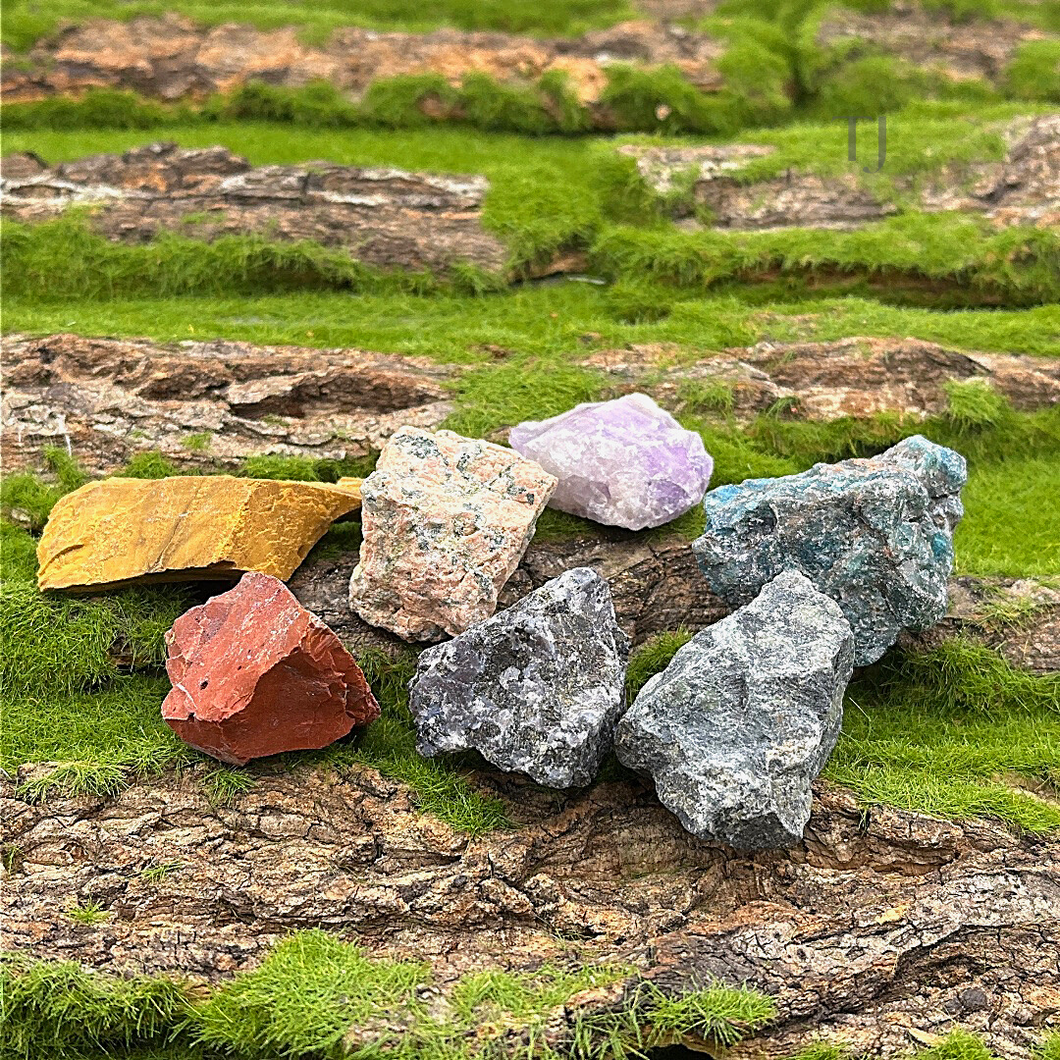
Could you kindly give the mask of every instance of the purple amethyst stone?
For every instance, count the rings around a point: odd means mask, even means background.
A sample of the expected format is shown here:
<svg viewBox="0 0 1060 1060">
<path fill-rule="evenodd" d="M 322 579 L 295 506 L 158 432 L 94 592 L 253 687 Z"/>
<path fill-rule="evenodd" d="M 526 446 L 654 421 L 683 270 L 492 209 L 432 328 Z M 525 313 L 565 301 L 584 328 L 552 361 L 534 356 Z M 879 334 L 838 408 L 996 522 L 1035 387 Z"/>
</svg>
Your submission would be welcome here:
<svg viewBox="0 0 1060 1060">
<path fill-rule="evenodd" d="M 605 524 L 636 530 L 659 526 L 683 514 L 702 500 L 714 466 L 699 434 L 684 428 L 647 395 L 637 393 L 606 402 L 581 404 L 567 412 L 547 420 L 523 422 L 510 430 L 509 443 L 519 454 L 534 460 L 560 481 L 549 506 Z"/>
</svg>

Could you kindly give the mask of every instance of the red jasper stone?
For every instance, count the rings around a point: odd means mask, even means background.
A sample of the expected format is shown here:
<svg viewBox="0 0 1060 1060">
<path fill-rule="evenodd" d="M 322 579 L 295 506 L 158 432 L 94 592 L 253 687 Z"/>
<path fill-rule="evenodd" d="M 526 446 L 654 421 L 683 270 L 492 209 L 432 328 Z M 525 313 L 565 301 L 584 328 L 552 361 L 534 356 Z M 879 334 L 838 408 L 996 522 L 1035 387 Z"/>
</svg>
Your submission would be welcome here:
<svg viewBox="0 0 1060 1060">
<path fill-rule="evenodd" d="M 354 727 L 370 723 L 379 716 L 379 707 L 359 666 L 328 626 L 303 607 L 278 578 L 250 571 L 233 588 L 182 614 L 166 634 L 168 674 L 173 687 L 162 704 L 162 718 L 190 745 L 225 762 L 243 765 L 250 759 L 288 751 L 321 748 L 348 734 Z"/>
</svg>

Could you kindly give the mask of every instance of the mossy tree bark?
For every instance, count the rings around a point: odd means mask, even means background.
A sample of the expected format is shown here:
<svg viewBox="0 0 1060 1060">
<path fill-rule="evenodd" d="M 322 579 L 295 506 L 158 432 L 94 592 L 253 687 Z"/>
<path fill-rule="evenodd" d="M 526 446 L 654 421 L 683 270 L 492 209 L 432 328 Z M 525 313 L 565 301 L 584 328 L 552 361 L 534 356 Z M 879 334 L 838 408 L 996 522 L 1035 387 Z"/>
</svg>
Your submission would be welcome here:
<svg viewBox="0 0 1060 1060">
<path fill-rule="evenodd" d="M 471 839 L 416 811 L 405 788 L 364 766 L 341 773 L 319 769 L 273 770 L 226 807 L 211 804 L 193 772 L 134 785 L 114 797 L 59 798 L 42 805 L 27 804 L 5 781 L 3 816 L 9 872 L 3 888 L 8 945 L 43 958 L 76 960 L 89 968 L 179 974 L 218 980 L 254 964 L 288 930 L 322 926 L 385 956 L 426 958 L 442 986 L 466 971 L 486 968 L 533 969 L 542 963 L 628 962 L 637 972 L 618 986 L 576 999 L 573 1008 L 599 1012 L 621 1006 L 640 979 L 677 993 L 714 980 L 746 983 L 774 997 L 779 1013 L 770 1028 L 726 1056 L 781 1057 L 820 1037 L 888 1056 L 962 1027 L 983 1035 L 1000 1056 L 1023 1056 L 1060 1012 L 1060 842 L 1021 836 L 987 822 L 950 823 L 887 808 L 864 810 L 845 792 L 821 783 L 804 842 L 793 850 L 748 856 L 690 837 L 639 782 L 625 779 L 566 796 L 484 773 L 477 781 L 503 795 L 518 812 L 518 830 Z M 91 925 L 74 923 L 62 910 L 74 901 L 101 903 L 108 919 Z M 557 1013 L 550 1033 L 561 1042 L 574 1012 Z"/>
</svg>

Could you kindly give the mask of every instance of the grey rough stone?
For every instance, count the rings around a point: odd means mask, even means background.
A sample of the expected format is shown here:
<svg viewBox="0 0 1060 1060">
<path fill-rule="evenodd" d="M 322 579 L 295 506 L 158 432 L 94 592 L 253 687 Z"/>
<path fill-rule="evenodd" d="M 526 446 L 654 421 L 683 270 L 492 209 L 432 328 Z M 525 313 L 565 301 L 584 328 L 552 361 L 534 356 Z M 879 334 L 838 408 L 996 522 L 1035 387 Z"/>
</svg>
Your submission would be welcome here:
<svg viewBox="0 0 1060 1060">
<path fill-rule="evenodd" d="M 947 613 L 947 581 L 953 569 L 953 532 L 963 513 L 959 493 L 967 478 L 966 462 L 960 454 L 914 435 L 874 458 L 816 465 L 802 474 L 772 479 L 750 480 L 710 491 L 705 497 L 706 529 L 692 547 L 713 592 L 731 604 L 741 605 L 752 599 L 764 585 L 783 570 L 797 569 L 840 605 L 855 634 L 855 666 L 876 662 L 904 629 L 918 631 L 934 627 Z"/>
<path fill-rule="evenodd" d="M 542 785 L 561 788 L 590 784 L 612 743 L 614 727 L 622 709 L 629 644 L 617 622 L 608 585 L 597 573 L 585 567 L 566 571 L 503 612 L 422 653 L 411 687 L 410 706 L 418 733 L 417 749 L 426 756 L 472 749 L 501 770 L 525 773 Z"/>
<path fill-rule="evenodd" d="M 616 728 L 615 749 L 622 764 L 653 777 L 659 799 L 697 837 L 720 839 L 741 850 L 789 845 L 800 840 L 811 811 L 811 783 L 825 765 L 841 730 L 844 691 L 853 669 L 853 640 L 850 628 L 837 603 L 815 589 L 802 574 L 790 570 L 771 581 L 753 602 L 701 631 L 676 653 L 668 667 L 647 682 Z"/>
</svg>

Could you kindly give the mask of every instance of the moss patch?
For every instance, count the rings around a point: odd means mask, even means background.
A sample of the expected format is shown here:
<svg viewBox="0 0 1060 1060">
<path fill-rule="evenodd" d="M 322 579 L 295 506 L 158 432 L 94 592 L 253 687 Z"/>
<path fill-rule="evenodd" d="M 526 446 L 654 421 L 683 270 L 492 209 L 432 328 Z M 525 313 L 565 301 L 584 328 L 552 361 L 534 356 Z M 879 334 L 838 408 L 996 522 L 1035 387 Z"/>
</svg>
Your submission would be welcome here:
<svg viewBox="0 0 1060 1060">
<path fill-rule="evenodd" d="M 121 979 L 88 973 L 71 964 L 36 963 L 13 957 L 4 964 L 6 1055 L 21 1060 L 46 1054 L 63 1060 L 83 1057 L 87 1050 L 142 1047 L 202 1049 L 209 1056 L 259 1057 L 268 1054 L 323 1060 L 356 1054 L 396 1053 L 410 1058 L 468 1060 L 494 1055 L 496 1050 L 550 1060 L 573 1055 L 585 1060 L 648 1048 L 672 1035 L 693 1034 L 727 1045 L 767 1023 L 776 1014 L 773 1001 L 749 989 L 718 984 L 682 995 L 668 996 L 649 984 L 632 983 L 623 1005 L 614 1012 L 575 1015 L 566 1041 L 546 1043 L 542 1034 L 548 1017 L 578 993 L 632 979 L 631 969 L 611 965 L 568 970 L 548 964 L 531 974 L 493 972 L 464 975 L 438 1003 L 427 1004 L 433 983 L 427 964 L 381 960 L 322 931 L 303 931 L 283 940 L 257 970 L 240 974 L 205 997 L 185 983 L 158 978 Z"/>
</svg>

